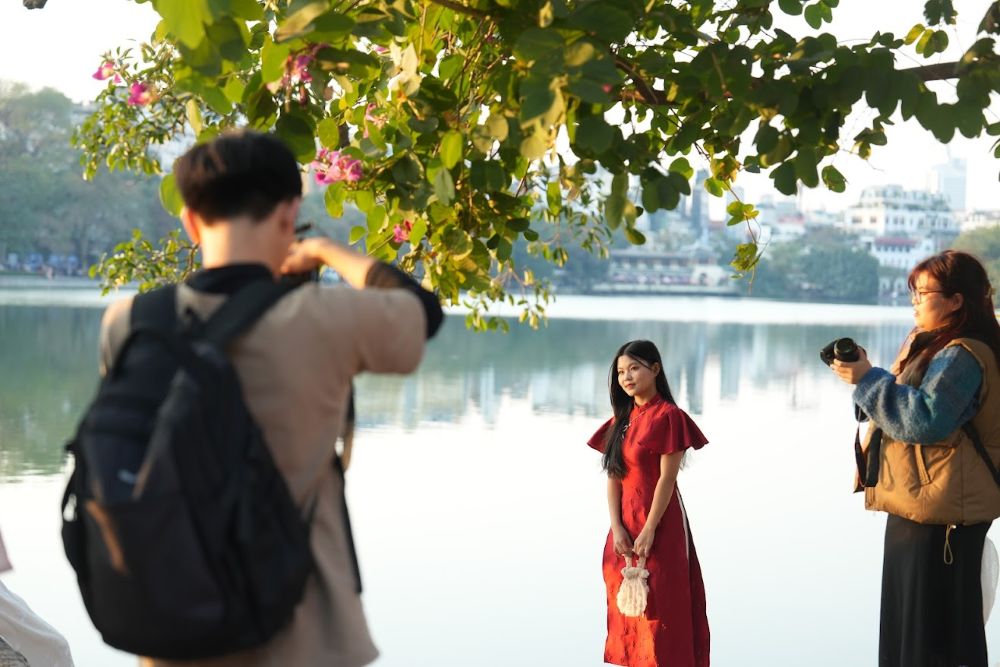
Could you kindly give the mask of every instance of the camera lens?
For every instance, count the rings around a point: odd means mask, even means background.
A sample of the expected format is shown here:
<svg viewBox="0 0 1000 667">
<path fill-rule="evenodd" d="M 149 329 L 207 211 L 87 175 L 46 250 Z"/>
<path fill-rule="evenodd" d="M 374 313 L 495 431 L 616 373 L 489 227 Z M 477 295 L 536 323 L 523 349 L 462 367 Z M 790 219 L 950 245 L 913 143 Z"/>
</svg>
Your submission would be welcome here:
<svg viewBox="0 0 1000 667">
<path fill-rule="evenodd" d="M 858 349 L 854 341 L 850 338 L 842 338 L 835 341 L 833 350 L 835 358 L 841 361 L 846 361 L 851 362 L 859 360 L 859 354 Z"/>
</svg>

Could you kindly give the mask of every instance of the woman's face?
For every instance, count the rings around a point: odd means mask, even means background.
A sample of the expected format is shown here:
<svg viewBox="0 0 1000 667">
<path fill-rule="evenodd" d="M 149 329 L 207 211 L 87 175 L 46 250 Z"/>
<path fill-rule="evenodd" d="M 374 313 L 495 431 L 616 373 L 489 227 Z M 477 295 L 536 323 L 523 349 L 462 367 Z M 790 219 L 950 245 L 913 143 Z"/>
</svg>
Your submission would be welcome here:
<svg viewBox="0 0 1000 667">
<path fill-rule="evenodd" d="M 638 398 L 642 402 L 652 397 L 656 392 L 655 380 L 660 370 L 660 365 L 654 362 L 651 367 L 643 361 L 624 354 L 617 359 L 617 377 L 619 385 L 629 397 Z"/>
<path fill-rule="evenodd" d="M 962 306 L 963 298 L 961 294 L 948 295 L 943 292 L 942 287 L 936 279 L 924 271 L 916 276 L 915 287 L 911 295 L 911 301 L 914 307 L 914 317 L 916 326 L 923 331 L 930 331 L 944 326 L 952 313 L 956 311 Z"/>
</svg>

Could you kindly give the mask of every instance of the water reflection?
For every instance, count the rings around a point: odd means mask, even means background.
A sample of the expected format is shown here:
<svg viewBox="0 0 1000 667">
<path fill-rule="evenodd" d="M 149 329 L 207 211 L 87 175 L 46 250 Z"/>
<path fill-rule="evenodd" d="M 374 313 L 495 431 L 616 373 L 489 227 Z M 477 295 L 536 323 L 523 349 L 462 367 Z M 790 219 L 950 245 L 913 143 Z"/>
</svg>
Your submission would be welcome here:
<svg viewBox="0 0 1000 667">
<path fill-rule="evenodd" d="M 849 335 L 857 339 L 875 361 L 888 364 L 911 325 L 904 322 L 862 326 L 762 324 L 747 325 L 680 322 L 616 322 L 553 320 L 543 332 L 515 330 L 508 334 L 471 335 L 454 318 L 432 344 L 419 373 L 404 379 L 365 377 L 358 382 L 357 393 L 360 424 L 371 427 L 392 426 L 411 429 L 421 421 L 457 422 L 472 412 L 482 415 L 486 426 L 496 426 L 501 400 L 506 397 L 527 401 L 535 412 L 597 416 L 608 411 L 607 383 L 612 353 L 626 340 L 639 337 L 651 339 L 660 347 L 669 381 L 678 400 L 693 414 L 702 414 L 706 402 L 733 401 L 746 392 L 775 390 L 784 395 L 786 408 L 804 407 L 799 389 L 830 373 L 818 358 L 819 349 L 836 337 Z M 706 396 L 706 387 L 713 387 L 713 394 Z"/>
<path fill-rule="evenodd" d="M 808 389 L 826 369 L 818 360 L 818 349 L 834 338 L 848 334 L 868 349 L 873 359 L 888 364 L 910 327 L 906 322 L 859 326 L 760 324 L 554 320 L 540 333 L 518 328 L 507 334 L 470 334 L 459 317 L 452 317 L 431 345 L 419 372 L 409 377 L 364 376 L 358 381 L 357 394 L 360 427 L 413 429 L 421 422 L 457 423 L 471 414 L 479 415 L 487 427 L 496 427 L 505 397 L 527 402 L 535 413 L 599 416 L 607 411 L 607 374 L 613 352 L 624 341 L 642 336 L 658 343 L 676 399 L 693 414 L 701 414 L 707 403 L 728 402 L 760 391 L 779 394 L 782 408 L 799 409 L 814 405 Z M 92 308 L 9 306 L 0 306 L 0 477 L 56 472 L 61 464 L 61 449 L 96 386 L 96 352 L 100 311 Z"/>
</svg>

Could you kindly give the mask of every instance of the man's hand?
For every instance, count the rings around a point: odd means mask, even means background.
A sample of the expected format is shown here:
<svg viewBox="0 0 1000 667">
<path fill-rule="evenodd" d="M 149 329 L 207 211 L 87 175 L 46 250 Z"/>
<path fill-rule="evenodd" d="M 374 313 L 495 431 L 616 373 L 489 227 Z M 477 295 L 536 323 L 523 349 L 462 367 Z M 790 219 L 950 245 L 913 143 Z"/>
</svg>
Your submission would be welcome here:
<svg viewBox="0 0 1000 667">
<path fill-rule="evenodd" d="M 845 382 L 852 385 L 856 385 L 872 367 L 867 357 L 866 351 L 862 348 L 858 348 L 859 352 L 859 360 L 854 362 L 848 362 L 836 360 L 831 364 L 831 368 L 838 377 Z"/>
<path fill-rule="evenodd" d="M 322 258 L 323 252 L 323 244 L 327 243 L 327 239 L 319 238 L 310 238 L 293 243 L 281 268 L 282 274 L 297 274 L 309 272 L 321 266 L 324 262 Z"/>
</svg>

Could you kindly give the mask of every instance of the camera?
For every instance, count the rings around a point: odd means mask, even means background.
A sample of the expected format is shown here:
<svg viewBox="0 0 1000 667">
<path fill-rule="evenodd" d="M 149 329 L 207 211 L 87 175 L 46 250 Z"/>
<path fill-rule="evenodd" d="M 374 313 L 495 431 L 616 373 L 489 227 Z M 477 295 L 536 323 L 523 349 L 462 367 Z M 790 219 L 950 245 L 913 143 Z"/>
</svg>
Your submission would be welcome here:
<svg viewBox="0 0 1000 667">
<path fill-rule="evenodd" d="M 823 348 L 820 352 L 820 357 L 823 362 L 830 366 L 834 360 L 850 362 L 858 361 L 860 357 L 858 347 L 853 339 L 844 337 L 833 341 Z"/>
</svg>

